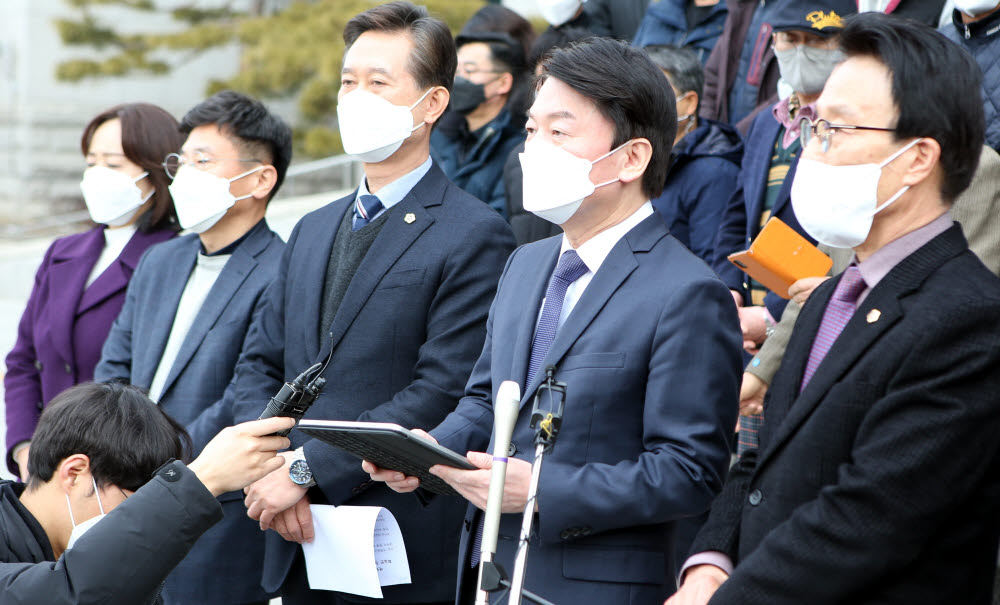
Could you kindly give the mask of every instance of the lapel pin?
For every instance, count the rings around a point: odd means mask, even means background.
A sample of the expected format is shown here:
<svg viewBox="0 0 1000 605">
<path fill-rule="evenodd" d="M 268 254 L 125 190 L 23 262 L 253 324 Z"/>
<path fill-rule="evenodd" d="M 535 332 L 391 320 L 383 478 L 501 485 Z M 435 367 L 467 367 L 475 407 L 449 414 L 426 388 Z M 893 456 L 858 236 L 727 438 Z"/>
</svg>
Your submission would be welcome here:
<svg viewBox="0 0 1000 605">
<path fill-rule="evenodd" d="M 411 223 L 415 222 L 416 218 L 414 213 L 407 213 L 404 217 L 404 221 L 408 224 L 413 224 Z"/>
<path fill-rule="evenodd" d="M 876 322 L 880 319 L 881 313 L 878 309 L 872 309 L 867 315 L 866 319 L 869 324 Z"/>
</svg>

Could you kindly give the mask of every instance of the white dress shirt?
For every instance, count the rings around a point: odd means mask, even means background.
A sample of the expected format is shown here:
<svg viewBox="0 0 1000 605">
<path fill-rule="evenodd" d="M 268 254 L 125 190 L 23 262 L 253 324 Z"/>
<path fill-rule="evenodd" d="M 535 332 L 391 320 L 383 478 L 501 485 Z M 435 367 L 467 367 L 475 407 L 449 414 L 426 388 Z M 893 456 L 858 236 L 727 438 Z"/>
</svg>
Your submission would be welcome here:
<svg viewBox="0 0 1000 605">
<path fill-rule="evenodd" d="M 653 207 L 648 200 L 631 215 L 621 222 L 597 234 L 580 246 L 576 251 L 589 270 L 568 286 L 561 311 L 558 325 L 561 327 L 608 255 L 617 243 L 633 228 L 653 213 Z M 565 251 L 573 249 L 564 233 L 560 253 L 560 258 Z"/>
</svg>

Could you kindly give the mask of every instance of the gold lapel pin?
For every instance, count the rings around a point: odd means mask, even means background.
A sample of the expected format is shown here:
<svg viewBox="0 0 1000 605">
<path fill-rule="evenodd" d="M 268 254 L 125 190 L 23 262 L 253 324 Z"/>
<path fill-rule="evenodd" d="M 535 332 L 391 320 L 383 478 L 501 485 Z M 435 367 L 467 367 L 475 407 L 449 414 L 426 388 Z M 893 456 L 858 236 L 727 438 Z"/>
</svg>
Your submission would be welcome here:
<svg viewBox="0 0 1000 605">
<path fill-rule="evenodd" d="M 407 213 L 404 217 L 404 222 L 408 223 L 406 224 L 411 224 L 415 222 L 416 218 L 414 213 Z"/>
<path fill-rule="evenodd" d="M 873 323 L 879 320 L 881 316 L 881 312 L 877 309 L 872 309 L 867 315 L 866 319 L 869 324 Z"/>
</svg>

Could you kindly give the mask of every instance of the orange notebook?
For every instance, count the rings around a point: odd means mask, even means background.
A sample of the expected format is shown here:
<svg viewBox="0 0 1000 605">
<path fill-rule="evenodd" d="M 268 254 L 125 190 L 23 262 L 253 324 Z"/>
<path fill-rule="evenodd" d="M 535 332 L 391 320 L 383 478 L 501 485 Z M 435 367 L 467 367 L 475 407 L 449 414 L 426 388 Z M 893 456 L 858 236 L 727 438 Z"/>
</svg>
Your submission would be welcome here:
<svg viewBox="0 0 1000 605">
<path fill-rule="evenodd" d="M 827 275 L 832 265 L 832 259 L 779 219 L 773 216 L 765 225 L 748 250 L 729 255 L 728 259 L 755 280 L 785 299 L 789 299 L 788 290 L 791 285 L 800 279 L 807 277 L 819 277 Z"/>
</svg>

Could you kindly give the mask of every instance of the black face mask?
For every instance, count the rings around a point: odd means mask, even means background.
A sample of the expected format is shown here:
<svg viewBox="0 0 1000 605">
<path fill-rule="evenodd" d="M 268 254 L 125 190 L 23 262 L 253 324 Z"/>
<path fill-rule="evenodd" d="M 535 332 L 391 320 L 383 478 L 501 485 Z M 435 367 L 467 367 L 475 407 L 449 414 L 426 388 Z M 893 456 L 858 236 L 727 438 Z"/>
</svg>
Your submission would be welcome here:
<svg viewBox="0 0 1000 605">
<path fill-rule="evenodd" d="M 456 77 L 451 91 L 450 106 L 452 110 L 463 115 L 466 115 L 474 110 L 479 106 L 486 101 L 485 90 L 485 85 L 474 83 L 462 77 Z"/>
</svg>

